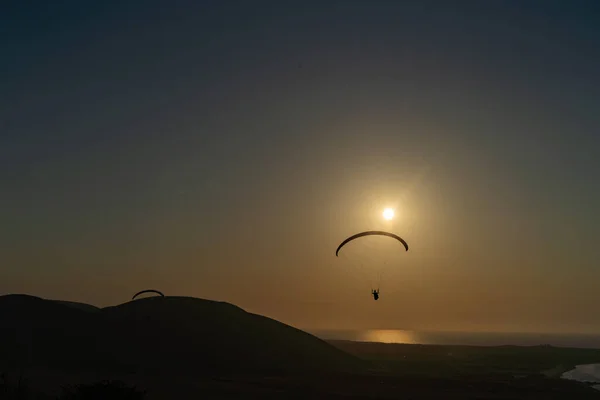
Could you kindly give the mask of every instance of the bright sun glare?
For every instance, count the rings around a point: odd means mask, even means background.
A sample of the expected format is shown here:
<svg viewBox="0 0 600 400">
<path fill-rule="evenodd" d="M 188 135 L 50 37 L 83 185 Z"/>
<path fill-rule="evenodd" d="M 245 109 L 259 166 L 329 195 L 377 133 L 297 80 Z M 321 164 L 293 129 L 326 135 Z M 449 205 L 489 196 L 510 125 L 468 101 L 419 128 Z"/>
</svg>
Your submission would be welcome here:
<svg viewBox="0 0 600 400">
<path fill-rule="evenodd" d="M 390 220 L 394 218 L 394 210 L 390 208 L 386 208 L 383 212 L 383 216 L 386 220 Z"/>
</svg>

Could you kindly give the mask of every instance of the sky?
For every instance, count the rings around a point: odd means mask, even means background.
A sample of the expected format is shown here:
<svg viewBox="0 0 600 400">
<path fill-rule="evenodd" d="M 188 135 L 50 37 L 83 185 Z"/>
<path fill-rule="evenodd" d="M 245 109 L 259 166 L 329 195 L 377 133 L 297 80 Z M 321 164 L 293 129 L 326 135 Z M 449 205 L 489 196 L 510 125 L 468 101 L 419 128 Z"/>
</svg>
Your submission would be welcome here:
<svg viewBox="0 0 600 400">
<path fill-rule="evenodd" d="M 304 329 L 384 329 L 501 331 L 600 332 L 600 270 L 597 240 L 600 235 L 600 5 L 594 1 L 252 1 L 61 1 L 9 2 L 0 14 L 0 293 L 22 293 L 105 306 L 125 302 L 137 291 L 151 287 L 168 294 L 223 300 Z M 335 258 L 335 248 L 347 236 L 370 229 L 386 229 L 403 237 L 411 247 L 407 253 L 365 244 Z M 370 298 L 371 283 L 360 271 L 375 272 L 385 264 L 380 301 Z M 386 206 L 397 210 L 391 223 L 380 216 Z M 367 261 L 362 271 L 355 267 L 357 258 Z"/>
</svg>

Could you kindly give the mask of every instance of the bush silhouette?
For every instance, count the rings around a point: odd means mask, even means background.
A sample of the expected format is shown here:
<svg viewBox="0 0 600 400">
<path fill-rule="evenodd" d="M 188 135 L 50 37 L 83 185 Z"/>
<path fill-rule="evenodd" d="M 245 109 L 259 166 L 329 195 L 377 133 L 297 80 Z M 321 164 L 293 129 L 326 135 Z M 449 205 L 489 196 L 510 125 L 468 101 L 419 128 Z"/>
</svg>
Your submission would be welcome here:
<svg viewBox="0 0 600 400">
<path fill-rule="evenodd" d="M 97 383 L 87 384 L 83 384 L 63 387 L 63 392 L 57 400 L 102 400 L 106 399 L 117 400 L 143 400 L 146 394 L 145 391 L 140 391 L 134 386 L 128 386 L 124 383 L 120 381 L 102 381 Z"/>
<path fill-rule="evenodd" d="M 10 383 L 8 375 L 5 371 L 0 374 L 0 399 L 15 400 L 28 400 L 33 398 L 33 395 L 29 389 L 28 380 L 21 375 L 17 378 L 16 382 Z"/>
<path fill-rule="evenodd" d="M 107 380 L 94 383 L 65 386 L 62 387 L 62 393 L 57 397 L 31 391 L 28 380 L 21 375 L 17 379 L 9 380 L 8 376 L 5 372 L 0 374 L 0 400 L 40 400 L 44 399 L 51 400 L 104 400 L 108 399 L 113 400 L 145 400 L 146 392 L 138 389 L 134 386 L 129 386 L 121 381 L 111 381 Z"/>
</svg>

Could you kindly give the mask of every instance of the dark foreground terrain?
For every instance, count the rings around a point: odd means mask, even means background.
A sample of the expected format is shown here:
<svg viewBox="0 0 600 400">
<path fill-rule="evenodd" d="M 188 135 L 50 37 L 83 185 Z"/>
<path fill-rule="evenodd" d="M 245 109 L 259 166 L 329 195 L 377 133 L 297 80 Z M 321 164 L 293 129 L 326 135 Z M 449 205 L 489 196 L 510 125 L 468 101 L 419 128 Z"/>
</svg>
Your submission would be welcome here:
<svg viewBox="0 0 600 400">
<path fill-rule="evenodd" d="M 299 377 L 256 377 L 249 376 L 180 378 L 176 377 L 148 377 L 132 376 L 124 380 L 129 384 L 133 384 L 146 391 L 145 399 L 339 399 L 535 399 L 600 399 L 598 392 L 581 384 L 545 378 L 537 376 L 515 380 L 500 376 L 449 378 L 438 378 L 411 376 L 393 376 L 359 375 Z M 54 381 L 45 385 L 41 385 L 48 377 L 36 377 L 34 373 L 30 382 L 29 397 L 0 397 L 8 399 L 55 399 L 60 390 L 56 382 L 72 381 L 72 377 L 52 375 Z"/>
<path fill-rule="evenodd" d="M 600 399 L 600 392 L 585 384 L 559 379 L 561 373 L 579 364 L 600 363 L 600 350 L 555 348 L 550 346 L 520 347 L 512 346 L 490 347 L 410 345 L 337 341 L 326 342 L 304 332 L 264 317 L 248 313 L 232 305 L 199 299 L 177 297 L 145 299 L 102 309 L 75 303 L 58 302 L 27 296 L 0 296 L 0 316 L 3 323 L 0 335 L 0 369 L 7 372 L 6 380 L 0 379 L 0 399 L 78 399 L 91 398 L 167 400 L 187 399 L 446 399 Z M 61 394 L 61 386 L 99 382 L 103 380 L 117 380 L 146 391 L 145 396 L 137 395 L 91 397 Z M 19 384 L 20 375 L 27 379 Z"/>
<path fill-rule="evenodd" d="M 584 362 L 594 358 L 594 351 L 559 349 L 559 354 L 538 355 L 537 361 L 528 361 L 526 367 L 517 361 L 530 357 L 531 348 L 492 349 L 480 348 L 465 349 L 469 354 L 469 359 L 448 363 L 432 360 L 431 353 L 457 349 L 444 346 L 384 345 L 394 352 L 399 351 L 398 346 L 410 354 L 411 359 L 407 361 L 402 357 L 385 356 L 385 360 L 374 357 L 378 370 L 363 373 L 265 374 L 258 375 L 253 373 L 216 375 L 205 374 L 178 374 L 143 372 L 124 374 L 97 374 L 38 369 L 27 371 L 31 393 L 46 393 L 48 399 L 60 393 L 60 386 L 69 383 L 89 383 L 107 379 L 117 379 L 146 391 L 145 399 L 307 399 L 526 399 L 600 399 L 600 392 L 585 384 L 559 379 L 560 372 L 568 368 L 565 363 L 580 357 Z M 343 343 L 343 347 L 359 353 L 364 351 L 365 343 Z M 547 370 L 538 370 L 551 364 L 556 366 Z M 509 350 L 510 356 L 502 356 L 502 350 Z"/>
</svg>

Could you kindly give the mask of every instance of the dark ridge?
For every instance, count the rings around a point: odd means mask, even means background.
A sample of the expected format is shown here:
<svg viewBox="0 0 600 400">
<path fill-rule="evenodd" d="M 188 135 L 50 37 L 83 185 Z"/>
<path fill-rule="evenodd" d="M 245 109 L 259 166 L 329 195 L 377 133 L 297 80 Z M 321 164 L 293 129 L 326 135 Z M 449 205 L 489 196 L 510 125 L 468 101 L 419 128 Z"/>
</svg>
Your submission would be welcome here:
<svg viewBox="0 0 600 400">
<path fill-rule="evenodd" d="M 112 338 L 120 354 L 126 354 L 129 361 L 142 360 L 143 364 L 154 369 L 165 363 L 169 363 L 171 369 L 228 371 L 241 369 L 246 370 L 290 371 L 309 370 L 328 370 L 337 371 L 357 367 L 360 363 L 357 359 L 346 354 L 314 336 L 269 318 L 249 313 L 232 304 L 188 297 L 150 297 L 103 309 L 102 313 L 109 323 L 122 328 L 117 337 Z"/>
<path fill-rule="evenodd" d="M 84 311 L 93 312 L 98 312 L 101 310 L 98 307 L 84 303 L 68 301 L 57 300 L 53 300 L 54 302 L 71 307 L 73 307 Z"/>
<path fill-rule="evenodd" d="M 74 307 L 66 306 L 58 302 L 27 295 L 8 295 L 0 297 L 0 320 L 2 324 L 0 331 L 0 363 L 7 364 L 11 366 L 42 365 L 47 366 L 52 365 L 84 363 L 89 356 L 93 360 L 101 338 L 93 333 L 99 328 L 97 314 Z"/>
<path fill-rule="evenodd" d="M 76 303 L 48 300 L 26 295 L 0 296 L 0 316 L 3 327 L 0 333 L 0 362 L 51 367 L 120 371 L 203 371 L 208 373 L 239 372 L 338 372 L 361 369 L 364 365 L 362 361 L 307 333 L 269 318 L 249 313 L 232 304 L 188 297 L 148 297 L 91 312 L 89 307 Z"/>
</svg>

